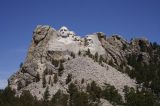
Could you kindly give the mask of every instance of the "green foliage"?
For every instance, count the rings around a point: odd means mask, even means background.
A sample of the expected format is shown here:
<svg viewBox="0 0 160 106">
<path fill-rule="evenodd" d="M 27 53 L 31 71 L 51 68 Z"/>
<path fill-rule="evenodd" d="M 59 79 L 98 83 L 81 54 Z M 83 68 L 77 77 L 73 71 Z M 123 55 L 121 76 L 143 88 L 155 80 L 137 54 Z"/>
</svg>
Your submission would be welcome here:
<svg viewBox="0 0 160 106">
<path fill-rule="evenodd" d="M 14 97 L 15 93 L 16 92 L 12 91 L 10 87 L 6 87 L 4 91 L 3 89 L 0 94 L 0 106 L 11 106 L 16 103 L 16 97 Z"/>
<path fill-rule="evenodd" d="M 84 77 L 81 81 L 81 84 L 85 83 L 84 82 Z"/>
<path fill-rule="evenodd" d="M 48 84 L 51 84 L 52 80 L 51 82 L 51 76 L 49 76 Z"/>
<path fill-rule="evenodd" d="M 135 66 L 136 62 L 137 64 L 136 56 L 137 58 L 136 54 L 131 54 L 133 55 L 129 55 L 128 59 L 127 57 L 128 63 L 129 65 L 134 66 Z"/>
<path fill-rule="evenodd" d="M 91 53 L 89 47 L 86 53 L 87 56 L 88 54 L 88 58 L 89 57 L 93 59 L 94 59 L 94 57 Z"/>
<path fill-rule="evenodd" d="M 87 88 L 87 92 L 89 93 L 89 97 L 92 101 L 96 102 L 94 101 L 99 101 L 99 100 L 101 96 L 101 88 L 97 86 L 97 85 L 94 80 L 90 85 L 88 83 Z"/>
<path fill-rule="evenodd" d="M 75 103 L 74 101 L 76 94 L 77 96 L 78 90 L 75 84 L 71 83 L 68 88 L 68 91 L 70 95 L 69 104 L 71 106 L 75 106 Z"/>
<path fill-rule="evenodd" d="M 138 90 L 135 90 L 132 88 L 125 87 L 124 92 L 125 94 L 126 106 L 154 106 L 154 105 L 156 102 L 151 92 L 145 90 L 141 90 L 141 91 L 137 89 Z"/>
<path fill-rule="evenodd" d="M 90 94 L 88 95 L 90 100 L 93 102 L 99 102 L 99 99 L 102 98 L 106 99 L 107 100 L 113 104 L 115 105 L 124 103 L 122 102 L 122 98 L 121 96 L 115 88 L 115 87 L 108 84 L 106 84 L 106 85 L 102 90 L 101 88 L 97 86 L 97 84 L 93 81 L 92 83 L 87 85 L 87 92 Z"/>
<path fill-rule="evenodd" d="M 59 61 L 54 59 L 53 58 L 52 63 L 55 67 L 58 67 L 59 63 Z"/>
<path fill-rule="evenodd" d="M 69 91 L 70 97 L 69 102 L 69 106 L 89 106 L 88 97 L 88 95 L 87 94 L 83 92 L 79 92 L 78 89 L 75 84 L 71 83 L 69 86 Z"/>
<path fill-rule="evenodd" d="M 58 79 L 58 75 L 56 73 L 54 76 L 54 83 L 57 83 Z"/>
<path fill-rule="evenodd" d="M 143 52 L 147 52 L 147 49 L 146 42 L 145 42 L 141 40 L 139 40 L 140 51 L 141 50 Z"/>
<path fill-rule="evenodd" d="M 6 87 L 4 91 L 3 89 L 0 93 L 0 106 L 43 106 L 42 103 L 32 96 L 29 91 L 23 91 L 21 96 L 20 97 L 16 97 L 13 95 L 15 95 L 14 91 L 13 91 L 8 87 Z"/>
<path fill-rule="evenodd" d="M 46 67 L 43 73 L 45 75 L 49 75 L 48 69 Z"/>
<path fill-rule="evenodd" d="M 46 86 L 46 80 L 44 72 L 43 74 L 42 83 L 44 89 Z"/>
<path fill-rule="evenodd" d="M 97 86 L 97 85 L 94 80 L 91 84 L 90 92 L 91 96 L 91 98 L 93 98 L 94 101 L 96 96 L 97 99 L 98 98 L 102 97 L 101 96 L 101 88 Z M 93 96 L 94 97 L 92 97 L 92 96 Z"/>
<path fill-rule="evenodd" d="M 88 54 L 88 57 L 91 53 L 89 47 L 86 53 L 87 56 Z"/>
<path fill-rule="evenodd" d="M 23 91 L 22 94 L 19 99 L 21 102 L 19 104 L 22 106 L 34 106 L 35 102 L 34 98 L 30 93 L 29 91 Z"/>
<path fill-rule="evenodd" d="M 126 50 L 127 49 L 127 45 L 125 44 L 123 44 L 123 46 L 122 50 Z"/>
<path fill-rule="evenodd" d="M 71 57 L 75 58 L 75 53 L 71 52 Z"/>
<path fill-rule="evenodd" d="M 103 55 L 100 55 L 99 61 L 99 65 L 100 63 L 101 65 L 104 60 L 102 56 Z"/>
<path fill-rule="evenodd" d="M 47 87 L 45 91 L 43 96 L 44 102 L 48 102 L 49 96 L 50 96 L 49 91 L 49 87 Z"/>
<path fill-rule="evenodd" d="M 155 65 L 154 61 L 149 64 L 148 65 L 143 63 L 142 61 L 137 59 L 136 61 L 136 57 L 135 55 L 131 55 L 128 59 L 128 63 L 135 68 L 132 70 L 128 70 L 126 71 L 131 78 L 136 78 L 136 79 L 138 83 L 144 83 L 145 85 L 145 87 L 151 87 L 153 91 L 155 87 L 155 89 L 159 89 L 160 89 L 160 86 L 156 86 L 160 84 L 159 83 L 160 75 L 157 73 L 160 73 L 160 71 L 159 67 L 160 63 L 157 63 L 157 61 Z M 149 82 L 152 82 L 150 86 L 149 83 Z M 159 91 L 160 91 L 160 90 L 157 90 Z"/>
<path fill-rule="evenodd" d="M 31 82 L 32 81 L 26 80 L 25 82 L 25 86 L 28 86 Z"/>
<path fill-rule="evenodd" d="M 21 69 L 23 65 L 23 62 L 21 62 L 19 66 Z"/>
<path fill-rule="evenodd" d="M 115 66 L 113 60 L 109 60 L 109 64 L 108 62 L 109 65 L 114 67 Z"/>
<path fill-rule="evenodd" d="M 98 52 L 96 52 L 94 58 L 95 56 L 95 61 L 98 62 L 98 56 L 99 58 Z"/>
<path fill-rule="evenodd" d="M 79 49 L 78 55 L 80 56 L 82 54 L 80 50 Z"/>
<path fill-rule="evenodd" d="M 160 48 L 160 46 L 155 42 L 152 43 L 152 47 L 155 51 L 155 49 Z"/>
<path fill-rule="evenodd" d="M 128 64 L 132 66 L 133 68 L 132 70 L 128 69 L 127 68 L 126 72 L 131 78 L 135 78 L 137 80 L 138 84 L 141 84 L 148 90 L 153 92 L 149 92 L 149 95 L 154 94 L 154 97 L 149 96 L 152 101 L 153 98 L 157 98 L 155 99 L 159 100 L 160 96 L 159 97 L 160 91 L 160 45 L 159 45 L 156 43 L 150 43 L 151 45 L 150 47 L 146 47 L 146 46 L 145 42 L 140 41 L 139 43 L 140 49 L 141 47 L 141 52 L 145 52 L 149 54 L 150 56 L 149 64 L 145 64 L 147 63 L 143 62 L 144 58 L 143 58 L 142 54 L 134 54 L 130 55 L 127 59 L 128 60 Z M 129 94 L 136 98 L 134 102 L 133 100 L 131 104 L 131 100 L 129 101 L 131 106 L 136 105 L 133 103 L 137 102 L 136 103 L 137 106 L 143 106 L 141 105 L 148 106 L 153 106 L 153 105 L 154 104 L 150 103 L 147 102 L 148 101 L 142 102 L 143 100 L 139 103 L 139 99 L 137 101 L 136 97 L 137 98 L 147 99 L 149 98 L 144 98 L 144 95 L 138 93 L 136 92 L 141 92 L 139 91 L 128 90 L 131 92 Z M 149 104 L 153 104 L 152 105 L 146 105 Z M 148 92 L 146 93 L 148 94 Z M 148 97 L 148 95 L 146 96 Z M 144 102 L 148 103 L 144 104 L 146 103 Z M 140 104 L 141 103 L 143 104 Z"/>
<path fill-rule="evenodd" d="M 72 74 L 68 74 L 66 81 L 66 85 L 67 84 L 72 80 Z"/>
<path fill-rule="evenodd" d="M 122 98 L 120 94 L 119 95 L 118 90 L 115 89 L 115 87 L 108 84 L 107 84 L 103 90 L 102 91 L 102 96 L 105 100 L 106 99 L 111 102 L 111 103 L 116 105 L 117 104 L 122 104 L 123 102 L 122 103 Z"/>
<path fill-rule="evenodd" d="M 18 81 L 17 88 L 17 90 L 19 90 L 23 88 L 22 82 L 20 81 Z"/>
<path fill-rule="evenodd" d="M 58 75 L 61 76 L 62 76 L 64 68 L 63 63 L 61 61 L 60 64 L 58 71 Z"/>
<path fill-rule="evenodd" d="M 38 72 L 36 75 L 36 82 L 39 82 L 40 80 L 40 76 Z"/>
<path fill-rule="evenodd" d="M 58 92 L 54 95 L 53 96 L 50 102 L 50 106 L 68 106 L 68 97 L 69 99 L 68 95 L 64 94 L 63 93 L 60 89 L 59 91 L 56 91 Z"/>
<path fill-rule="evenodd" d="M 47 87 L 44 93 L 43 101 L 39 101 L 34 97 L 31 95 L 29 91 L 23 91 L 21 96 L 19 97 L 14 97 L 15 93 L 8 87 L 4 90 L 0 90 L 0 106 L 98 106 L 99 100 L 101 98 L 108 100 L 108 101 L 114 105 L 136 106 L 159 106 L 160 104 L 157 102 L 156 102 L 154 97 L 152 93 L 149 91 L 145 89 L 139 90 L 135 90 L 132 88 L 128 88 L 126 85 L 125 87 L 123 91 L 124 91 L 125 103 L 122 102 L 122 98 L 121 97 L 118 93 L 116 89 L 112 86 L 107 84 L 106 85 L 103 89 L 99 88 L 95 82 L 90 83 L 92 84 L 88 84 L 86 93 L 78 90 L 77 86 L 75 84 L 71 83 L 68 87 L 68 95 L 64 94 L 63 92 L 59 90 L 55 95 L 53 95 L 51 100 L 49 100 L 50 95 L 49 92 L 49 88 Z"/>
<path fill-rule="evenodd" d="M 85 106 L 89 105 L 88 96 L 86 93 L 82 92 L 78 92 L 78 93 L 74 95 L 74 102 L 72 103 L 75 103 L 71 106 Z"/>
<path fill-rule="evenodd" d="M 150 86 L 154 92 L 154 93 L 158 95 L 160 92 L 160 79 L 158 78 L 153 78 L 153 79 Z"/>
</svg>

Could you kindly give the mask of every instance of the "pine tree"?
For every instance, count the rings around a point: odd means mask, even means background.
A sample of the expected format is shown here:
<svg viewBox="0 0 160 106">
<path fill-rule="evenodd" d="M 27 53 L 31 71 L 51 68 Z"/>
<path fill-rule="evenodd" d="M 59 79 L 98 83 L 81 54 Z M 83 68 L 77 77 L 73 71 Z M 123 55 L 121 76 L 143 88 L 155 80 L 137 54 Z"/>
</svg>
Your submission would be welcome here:
<svg viewBox="0 0 160 106">
<path fill-rule="evenodd" d="M 66 85 L 67 84 L 72 80 L 72 74 L 68 74 L 66 81 Z"/>
<path fill-rule="evenodd" d="M 87 56 L 88 54 L 88 57 L 91 53 L 89 47 L 86 53 Z"/>
<path fill-rule="evenodd" d="M 113 60 L 110 60 L 108 64 L 111 66 L 114 66 L 114 64 Z"/>
<path fill-rule="evenodd" d="M 17 90 L 20 90 L 23 86 L 21 81 L 19 81 L 17 86 Z"/>
<path fill-rule="evenodd" d="M 39 82 L 40 81 L 40 77 L 39 73 L 37 73 L 36 78 L 36 82 Z"/>
<path fill-rule="evenodd" d="M 36 99 L 34 99 L 34 98 L 29 91 L 23 91 L 22 94 L 19 99 L 19 102 L 21 102 L 20 105 L 23 106 L 35 106 L 35 103 Z M 17 104 L 16 103 L 16 105 L 17 105 Z"/>
<path fill-rule="evenodd" d="M 59 89 L 55 95 L 54 94 L 51 100 L 51 106 L 68 106 L 68 95 L 64 94 L 62 94 L 64 93 L 60 90 Z"/>
<path fill-rule="evenodd" d="M 51 76 L 49 76 L 48 84 L 51 84 Z"/>
<path fill-rule="evenodd" d="M 43 98 L 45 102 L 48 102 L 49 96 L 50 96 L 49 91 L 49 87 L 47 86 L 46 90 L 45 90 Z"/>
<path fill-rule="evenodd" d="M 45 74 L 43 74 L 42 83 L 44 89 L 46 86 L 46 81 Z"/>
<path fill-rule="evenodd" d="M 118 104 L 122 104 L 122 97 L 121 96 L 115 88 L 115 87 L 108 84 L 107 84 L 101 93 L 102 94 L 102 98 L 106 99 L 116 105 Z"/>
<path fill-rule="evenodd" d="M 60 62 L 60 65 L 58 71 L 58 75 L 61 76 L 62 76 L 64 68 L 63 63 Z"/>
<path fill-rule="evenodd" d="M 70 96 L 69 106 L 76 106 L 75 103 L 75 98 L 77 97 L 78 89 L 74 83 L 71 83 L 68 87 L 69 92 Z"/>
<path fill-rule="evenodd" d="M 96 52 L 95 55 L 95 61 L 98 62 L 98 52 Z"/>
<path fill-rule="evenodd" d="M 56 73 L 54 76 L 54 83 L 57 83 L 58 79 L 58 77 Z"/>
<path fill-rule="evenodd" d="M 25 86 L 28 86 L 31 82 L 32 81 L 26 80 L 25 82 Z"/>
<path fill-rule="evenodd" d="M 75 55 L 72 51 L 71 53 L 71 57 L 75 58 Z"/>
<path fill-rule="evenodd" d="M 81 51 L 79 49 L 78 55 L 80 56 L 81 55 Z"/>
<path fill-rule="evenodd" d="M 55 67 L 58 67 L 59 63 L 59 61 L 54 59 L 53 58 L 52 63 Z"/>
<path fill-rule="evenodd" d="M 22 61 L 19 66 L 21 69 L 23 65 Z"/>
<path fill-rule="evenodd" d="M 91 96 L 95 96 L 93 98 L 95 97 L 99 99 L 101 94 L 101 88 L 97 86 L 96 82 L 94 81 L 92 81 L 91 86 L 91 91 L 92 93 L 90 94 L 94 94 Z M 94 100 L 95 100 L 95 99 L 94 98 Z"/>
<path fill-rule="evenodd" d="M 53 81 L 51 79 L 51 85 L 53 88 Z"/>
<path fill-rule="evenodd" d="M 99 63 L 100 64 L 102 64 L 103 60 L 102 54 L 101 56 L 100 54 Z"/>
<path fill-rule="evenodd" d="M 84 82 L 84 77 L 81 81 L 81 84 L 85 83 Z"/>
</svg>

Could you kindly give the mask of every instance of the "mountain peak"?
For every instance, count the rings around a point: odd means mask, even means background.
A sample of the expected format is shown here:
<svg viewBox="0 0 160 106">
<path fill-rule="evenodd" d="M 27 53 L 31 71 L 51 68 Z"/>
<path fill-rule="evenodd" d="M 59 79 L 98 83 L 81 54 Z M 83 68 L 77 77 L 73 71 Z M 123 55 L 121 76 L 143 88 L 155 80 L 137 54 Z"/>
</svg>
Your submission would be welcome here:
<svg viewBox="0 0 160 106">
<path fill-rule="evenodd" d="M 118 35 L 114 35 L 110 37 L 106 37 L 104 33 L 100 32 L 95 33 L 87 35 L 83 38 L 77 36 L 74 32 L 69 30 L 67 27 L 63 26 L 58 30 L 56 30 L 50 26 L 46 25 L 38 25 L 33 33 L 33 38 L 24 63 L 16 73 L 10 77 L 9 82 L 9 86 L 16 91 L 16 95 L 21 95 L 22 91 L 29 90 L 32 94 L 40 99 L 42 98 L 47 85 L 51 95 L 55 94 L 58 90 L 62 90 L 63 92 L 67 94 L 69 83 L 76 83 L 80 90 L 85 90 L 88 84 L 94 81 L 103 89 L 103 87 L 106 83 L 111 85 L 115 87 L 122 96 L 124 96 L 123 90 L 124 86 L 128 85 L 127 86 L 135 88 L 137 84 L 135 80 L 130 78 L 127 74 L 122 73 L 121 70 L 133 69 L 133 67 L 128 64 L 128 56 L 133 54 L 138 56 L 145 57 L 142 61 L 148 64 L 149 60 L 149 54 L 141 49 L 143 42 L 140 46 L 140 43 L 133 43 L 137 41 L 128 42 Z M 68 83 L 68 76 L 72 76 L 72 80 L 71 78 Z M 55 77 L 57 78 L 55 83 L 53 83 Z M 122 64 L 125 65 L 122 68 Z M 43 84 L 45 79 L 45 85 Z M 83 79 L 83 85 L 81 82 Z"/>
</svg>

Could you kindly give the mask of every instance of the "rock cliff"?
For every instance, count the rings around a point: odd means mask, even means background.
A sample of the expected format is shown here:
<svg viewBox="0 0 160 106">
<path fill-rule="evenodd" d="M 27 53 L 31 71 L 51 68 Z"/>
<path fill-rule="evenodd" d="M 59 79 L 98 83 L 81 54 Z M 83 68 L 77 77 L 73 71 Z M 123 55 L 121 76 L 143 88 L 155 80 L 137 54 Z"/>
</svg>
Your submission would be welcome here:
<svg viewBox="0 0 160 106">
<path fill-rule="evenodd" d="M 22 66 L 17 72 L 10 77 L 8 82 L 10 87 L 15 90 L 17 95 L 20 95 L 23 90 L 30 90 L 31 94 L 35 96 L 39 99 L 43 98 L 44 90 L 45 92 L 46 87 L 49 87 L 50 95 L 55 94 L 60 88 L 63 92 L 67 94 L 68 89 L 68 85 L 72 82 L 76 84 L 81 91 L 85 91 L 87 85 L 93 81 L 95 81 L 102 89 L 105 84 L 109 84 L 114 86 L 123 97 L 123 89 L 125 85 L 135 88 L 136 86 L 136 80 L 132 79 L 126 74 L 121 72 L 120 68 L 127 68 L 125 67 L 133 68 L 128 63 L 128 56 L 133 55 L 140 56 L 145 63 L 149 62 L 149 54 L 145 52 L 147 47 L 148 48 L 150 47 L 150 43 L 145 39 L 134 39 L 129 42 L 125 40 L 119 35 L 114 35 L 110 37 L 106 36 L 104 33 L 100 32 L 88 35 L 84 38 L 82 38 L 72 31 L 71 31 L 66 27 L 62 27 L 58 30 L 56 30 L 50 26 L 44 25 L 38 25 L 33 33 L 32 41 L 25 60 Z M 63 67 L 63 73 L 59 74 L 59 68 L 62 63 Z M 72 76 L 71 82 L 66 82 L 68 75 Z M 45 85 L 44 84 L 44 79 L 46 80 Z"/>
</svg>

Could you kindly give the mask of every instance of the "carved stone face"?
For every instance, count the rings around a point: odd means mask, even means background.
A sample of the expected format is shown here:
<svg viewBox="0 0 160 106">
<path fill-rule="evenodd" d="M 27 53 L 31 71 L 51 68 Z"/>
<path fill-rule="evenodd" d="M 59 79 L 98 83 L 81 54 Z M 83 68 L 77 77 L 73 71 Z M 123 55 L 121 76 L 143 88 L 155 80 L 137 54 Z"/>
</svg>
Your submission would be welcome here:
<svg viewBox="0 0 160 106">
<path fill-rule="evenodd" d="M 85 38 L 87 39 L 87 46 L 90 47 L 91 47 L 93 43 L 93 39 L 90 37 Z"/>
<path fill-rule="evenodd" d="M 61 27 L 59 31 L 62 37 L 68 37 L 69 32 L 68 28 L 63 26 L 64 27 Z"/>
<path fill-rule="evenodd" d="M 69 31 L 69 37 L 72 39 L 74 39 L 75 33 L 73 31 Z"/>
<path fill-rule="evenodd" d="M 75 36 L 75 40 L 78 41 L 80 41 L 80 37 L 79 36 Z"/>
</svg>

